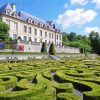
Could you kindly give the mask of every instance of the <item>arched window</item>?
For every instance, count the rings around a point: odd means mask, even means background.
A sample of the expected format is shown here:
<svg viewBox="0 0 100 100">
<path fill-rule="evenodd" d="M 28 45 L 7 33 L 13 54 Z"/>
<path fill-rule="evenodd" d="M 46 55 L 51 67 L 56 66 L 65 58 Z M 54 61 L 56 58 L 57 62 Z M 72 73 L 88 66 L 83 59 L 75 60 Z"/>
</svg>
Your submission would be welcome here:
<svg viewBox="0 0 100 100">
<path fill-rule="evenodd" d="M 18 14 L 14 12 L 12 15 L 17 18 L 18 16 Z"/>
<path fill-rule="evenodd" d="M 34 25 L 38 25 L 38 21 L 36 20 L 34 20 Z"/>
<path fill-rule="evenodd" d="M 11 11 L 10 10 L 6 10 L 6 15 L 11 15 Z"/>
<path fill-rule="evenodd" d="M 32 19 L 30 18 L 28 18 L 28 23 L 32 23 Z"/>
</svg>

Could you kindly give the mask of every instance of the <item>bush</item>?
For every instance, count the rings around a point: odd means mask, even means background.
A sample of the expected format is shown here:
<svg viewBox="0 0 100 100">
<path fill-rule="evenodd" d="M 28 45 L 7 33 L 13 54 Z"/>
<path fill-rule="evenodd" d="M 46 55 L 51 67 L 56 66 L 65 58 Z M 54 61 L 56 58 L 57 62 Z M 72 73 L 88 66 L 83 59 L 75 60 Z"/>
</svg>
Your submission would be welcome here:
<svg viewBox="0 0 100 100">
<path fill-rule="evenodd" d="M 11 49 L 11 45 L 9 44 L 5 44 L 4 48 L 7 49 Z"/>
<path fill-rule="evenodd" d="M 49 54 L 51 55 L 55 55 L 55 47 L 53 43 L 51 43 L 49 50 Z"/>
<path fill-rule="evenodd" d="M 46 43 L 44 42 L 43 42 L 41 50 L 42 53 L 47 53 Z"/>
</svg>

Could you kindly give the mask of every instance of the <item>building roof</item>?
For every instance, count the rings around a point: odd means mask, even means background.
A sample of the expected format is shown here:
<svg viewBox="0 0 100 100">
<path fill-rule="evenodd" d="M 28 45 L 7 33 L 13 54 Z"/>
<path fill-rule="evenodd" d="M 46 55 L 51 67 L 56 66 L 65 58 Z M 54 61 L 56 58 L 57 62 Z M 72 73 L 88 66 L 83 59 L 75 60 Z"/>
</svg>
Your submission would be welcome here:
<svg viewBox="0 0 100 100">
<path fill-rule="evenodd" d="M 55 24 L 55 28 L 54 29 L 53 25 L 51 25 L 46 21 L 32 15 L 22 11 L 21 11 L 18 13 L 16 12 L 18 14 L 17 18 L 25 22 L 29 22 L 27 21 L 29 18 L 32 19 L 34 21 L 38 21 L 36 22 L 44 24 L 48 26 L 49 26 L 50 30 L 54 30 L 52 31 L 56 30 L 57 31 L 58 30 L 59 32 L 59 29 Z M 6 10 L 10 10 L 11 14 L 7 16 L 11 16 L 14 17 L 13 14 L 14 13 L 16 13 L 13 11 L 12 4 L 6 3 L 8 4 L 6 4 L 0 8 L 0 14 L 7 14 L 5 12 Z"/>
<path fill-rule="evenodd" d="M 30 18 L 30 19 L 38 21 L 42 23 L 47 24 L 47 22 L 39 18 L 25 12 L 21 11 L 20 13 L 19 11 L 19 15 L 22 20 L 27 21 L 28 18 Z"/>
<path fill-rule="evenodd" d="M 2 13 L 6 10 L 9 9 L 10 11 L 14 11 L 13 10 L 10 4 L 8 3 L 6 4 L 0 8 L 0 13 Z"/>
</svg>

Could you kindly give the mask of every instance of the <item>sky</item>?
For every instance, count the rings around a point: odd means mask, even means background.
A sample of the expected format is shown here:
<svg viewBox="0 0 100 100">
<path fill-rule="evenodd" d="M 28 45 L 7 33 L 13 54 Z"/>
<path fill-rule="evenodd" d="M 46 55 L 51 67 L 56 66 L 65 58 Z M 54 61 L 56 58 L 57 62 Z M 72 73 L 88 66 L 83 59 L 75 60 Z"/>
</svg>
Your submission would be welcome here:
<svg viewBox="0 0 100 100">
<path fill-rule="evenodd" d="M 54 21 L 57 25 L 63 31 L 61 32 L 71 33 L 69 32 L 74 32 L 78 33 L 76 34 L 87 35 L 92 31 L 100 32 L 100 0 L 0 0 L 0 7 L 7 3 L 15 3 L 17 8 L 17 11 L 23 11 L 28 13 L 45 20 L 48 21 Z"/>
</svg>

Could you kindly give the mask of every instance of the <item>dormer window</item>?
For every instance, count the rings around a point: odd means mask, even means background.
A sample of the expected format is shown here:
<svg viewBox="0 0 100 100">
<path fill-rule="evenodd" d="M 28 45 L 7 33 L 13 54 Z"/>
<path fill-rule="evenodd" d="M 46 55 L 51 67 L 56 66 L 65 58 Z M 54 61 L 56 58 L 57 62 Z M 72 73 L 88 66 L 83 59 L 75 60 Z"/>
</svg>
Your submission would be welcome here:
<svg viewBox="0 0 100 100">
<path fill-rule="evenodd" d="M 46 26 L 44 23 L 43 27 L 45 28 Z"/>
<path fill-rule="evenodd" d="M 40 26 L 43 27 L 43 25 L 44 24 L 40 23 Z"/>
<path fill-rule="evenodd" d="M 6 15 L 10 15 L 11 14 L 10 10 L 6 10 Z"/>
<path fill-rule="evenodd" d="M 37 24 L 41 27 L 43 27 L 43 24 L 40 22 Z"/>
<path fill-rule="evenodd" d="M 46 27 L 49 29 L 49 26 Z"/>
<path fill-rule="evenodd" d="M 28 18 L 28 23 L 32 23 L 32 19 L 30 18 Z"/>
<path fill-rule="evenodd" d="M 38 21 L 36 19 L 34 22 L 35 25 L 38 25 Z"/>
<path fill-rule="evenodd" d="M 13 13 L 13 16 L 17 18 L 18 16 L 18 14 L 17 13 Z"/>
</svg>

